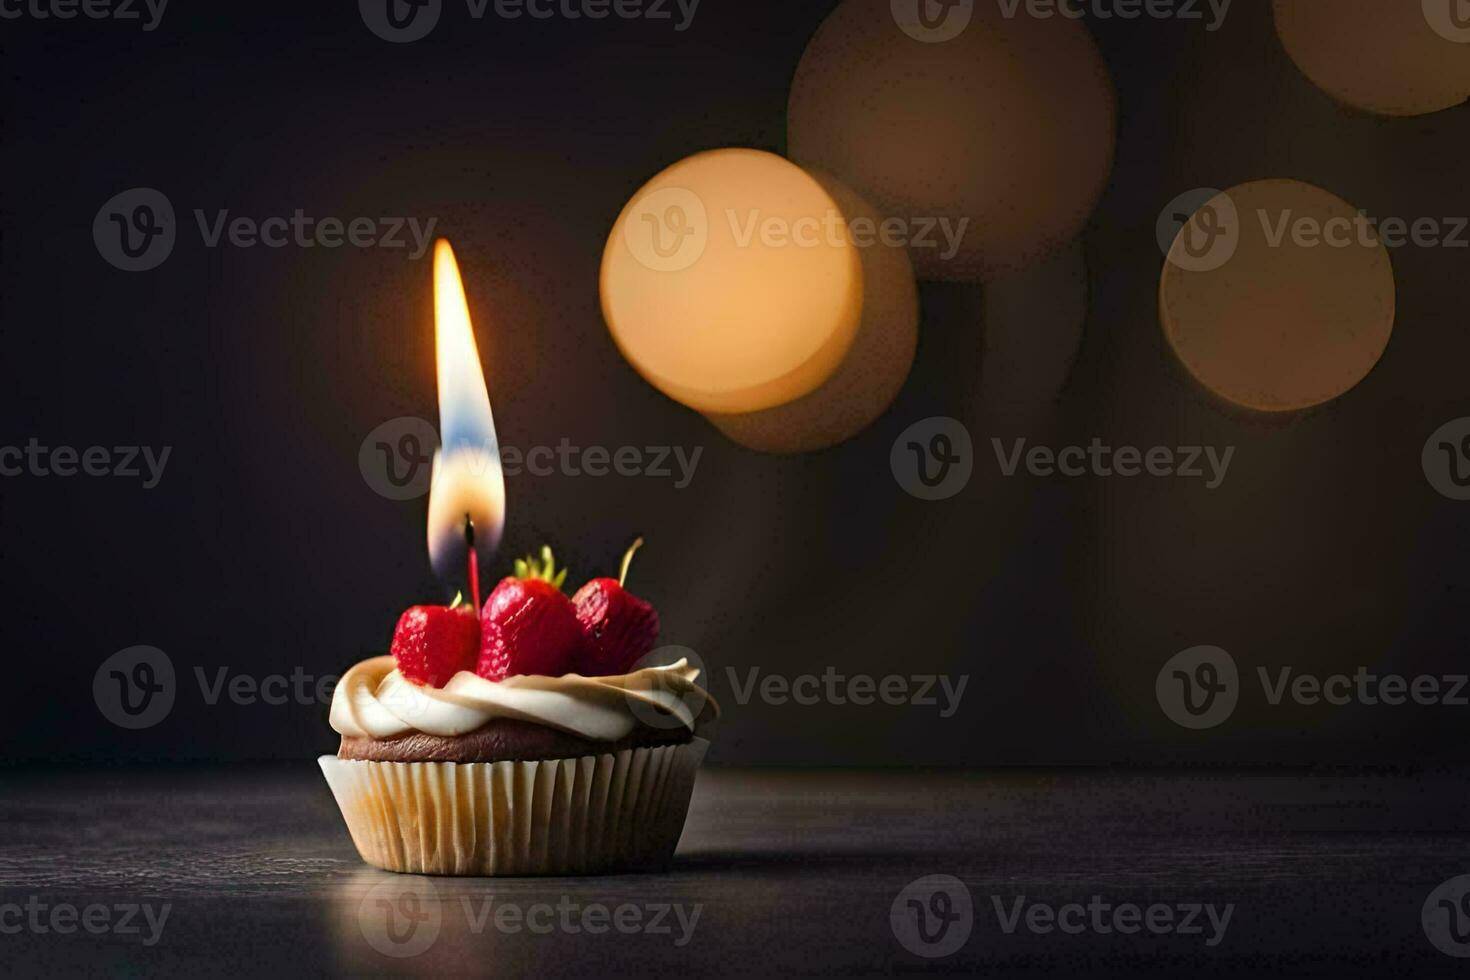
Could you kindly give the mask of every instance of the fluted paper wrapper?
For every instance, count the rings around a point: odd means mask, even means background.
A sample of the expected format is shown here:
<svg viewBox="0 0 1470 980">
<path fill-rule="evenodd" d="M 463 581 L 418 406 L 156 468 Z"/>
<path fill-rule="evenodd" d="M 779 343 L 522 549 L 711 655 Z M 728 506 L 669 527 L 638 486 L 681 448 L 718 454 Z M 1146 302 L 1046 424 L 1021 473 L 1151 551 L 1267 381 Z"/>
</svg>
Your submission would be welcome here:
<svg viewBox="0 0 1470 980">
<path fill-rule="evenodd" d="M 697 737 L 687 743 L 565 759 L 479 763 L 362 761 L 323 756 L 318 760 L 363 861 L 386 870 L 422 874 L 487 876 L 592 873 L 662 867 L 671 860 L 683 827 L 697 771 L 709 742 Z"/>
</svg>

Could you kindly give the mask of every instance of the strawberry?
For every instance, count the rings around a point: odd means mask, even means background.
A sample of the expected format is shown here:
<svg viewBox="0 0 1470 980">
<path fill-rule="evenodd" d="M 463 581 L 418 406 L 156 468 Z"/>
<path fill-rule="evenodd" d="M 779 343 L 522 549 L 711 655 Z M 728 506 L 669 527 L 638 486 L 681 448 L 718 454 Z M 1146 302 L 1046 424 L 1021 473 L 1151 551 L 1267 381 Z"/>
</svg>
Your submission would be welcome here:
<svg viewBox="0 0 1470 980">
<path fill-rule="evenodd" d="M 604 577 L 591 580 L 579 589 L 572 600 L 583 636 L 581 654 L 574 669 L 584 676 L 620 675 L 627 672 L 637 660 L 653 648 L 659 634 L 659 617 L 652 605 L 628 592 L 623 586 L 632 557 L 643 542 L 639 537 L 625 553 L 618 579 Z"/>
<path fill-rule="evenodd" d="M 460 670 L 474 670 L 479 644 L 479 628 L 472 605 L 449 606 L 412 606 L 402 614 L 397 624 L 390 649 L 400 674 L 416 684 L 441 687 Z"/>
<path fill-rule="evenodd" d="M 582 642 L 582 636 L 573 606 L 560 587 L 567 574 L 565 568 L 557 572 L 550 547 L 542 547 L 540 560 L 530 556 L 515 562 L 515 576 L 503 579 L 486 599 L 481 618 L 481 636 L 476 674 L 495 682 L 512 675 L 560 676 L 569 668 Z"/>
</svg>

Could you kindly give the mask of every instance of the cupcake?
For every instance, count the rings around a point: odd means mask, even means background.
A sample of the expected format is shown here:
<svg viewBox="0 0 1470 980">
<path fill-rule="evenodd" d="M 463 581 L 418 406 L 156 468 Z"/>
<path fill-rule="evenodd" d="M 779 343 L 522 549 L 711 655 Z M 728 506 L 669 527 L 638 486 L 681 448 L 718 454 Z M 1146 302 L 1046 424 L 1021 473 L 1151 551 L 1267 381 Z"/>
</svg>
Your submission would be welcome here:
<svg viewBox="0 0 1470 980">
<path fill-rule="evenodd" d="M 550 549 L 516 563 L 515 574 L 498 583 L 477 615 L 473 605 L 413 606 L 399 619 L 389 655 L 363 660 L 346 672 L 334 692 L 329 721 L 342 740 L 337 755 L 318 760 L 363 861 L 390 871 L 450 875 L 571 874 L 656 868 L 669 863 L 680 837 L 694 782 L 719 707 L 695 682 L 699 671 L 686 661 L 645 666 L 658 635 L 658 615 L 651 605 L 623 588 L 629 562 L 641 539 L 628 550 L 619 579 L 594 578 L 569 599 Z"/>
</svg>

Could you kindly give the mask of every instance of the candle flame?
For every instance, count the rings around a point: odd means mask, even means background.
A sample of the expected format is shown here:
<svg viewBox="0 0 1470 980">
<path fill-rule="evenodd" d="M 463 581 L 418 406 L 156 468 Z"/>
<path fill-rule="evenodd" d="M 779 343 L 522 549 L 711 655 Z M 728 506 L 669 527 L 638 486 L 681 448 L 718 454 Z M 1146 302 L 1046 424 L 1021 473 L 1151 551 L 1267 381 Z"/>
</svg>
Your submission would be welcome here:
<svg viewBox="0 0 1470 980">
<path fill-rule="evenodd" d="M 468 549 L 466 537 L 467 521 L 473 523 L 475 548 L 481 565 L 488 565 L 500 541 L 504 525 L 505 497 L 504 482 L 492 412 L 460 274 L 452 248 L 445 239 L 437 240 L 434 255 L 434 283 L 437 375 L 441 445 L 434 457 L 429 497 L 428 542 L 431 564 L 449 589 L 460 588 L 466 580 Z"/>
</svg>

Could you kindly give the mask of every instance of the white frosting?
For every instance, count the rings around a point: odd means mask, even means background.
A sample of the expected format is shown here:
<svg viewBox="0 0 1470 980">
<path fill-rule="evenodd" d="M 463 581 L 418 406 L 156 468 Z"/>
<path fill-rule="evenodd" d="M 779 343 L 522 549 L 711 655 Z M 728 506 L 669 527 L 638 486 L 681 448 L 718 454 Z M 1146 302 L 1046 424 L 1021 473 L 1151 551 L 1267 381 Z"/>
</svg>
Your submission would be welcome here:
<svg viewBox="0 0 1470 980">
<path fill-rule="evenodd" d="M 596 741 L 616 741 L 629 735 L 638 723 L 667 728 L 681 725 L 693 732 L 700 709 L 713 699 L 693 682 L 699 673 L 683 659 L 666 666 L 650 667 L 625 675 L 603 677 L 522 675 L 491 682 L 465 670 L 458 673 L 442 688 L 423 687 L 404 678 L 396 669 L 392 656 L 380 656 L 357 663 L 342 678 L 334 692 L 329 722 L 340 735 L 384 739 L 415 732 L 439 736 L 454 736 L 470 732 L 495 719 L 506 718 L 533 722 Z"/>
</svg>

